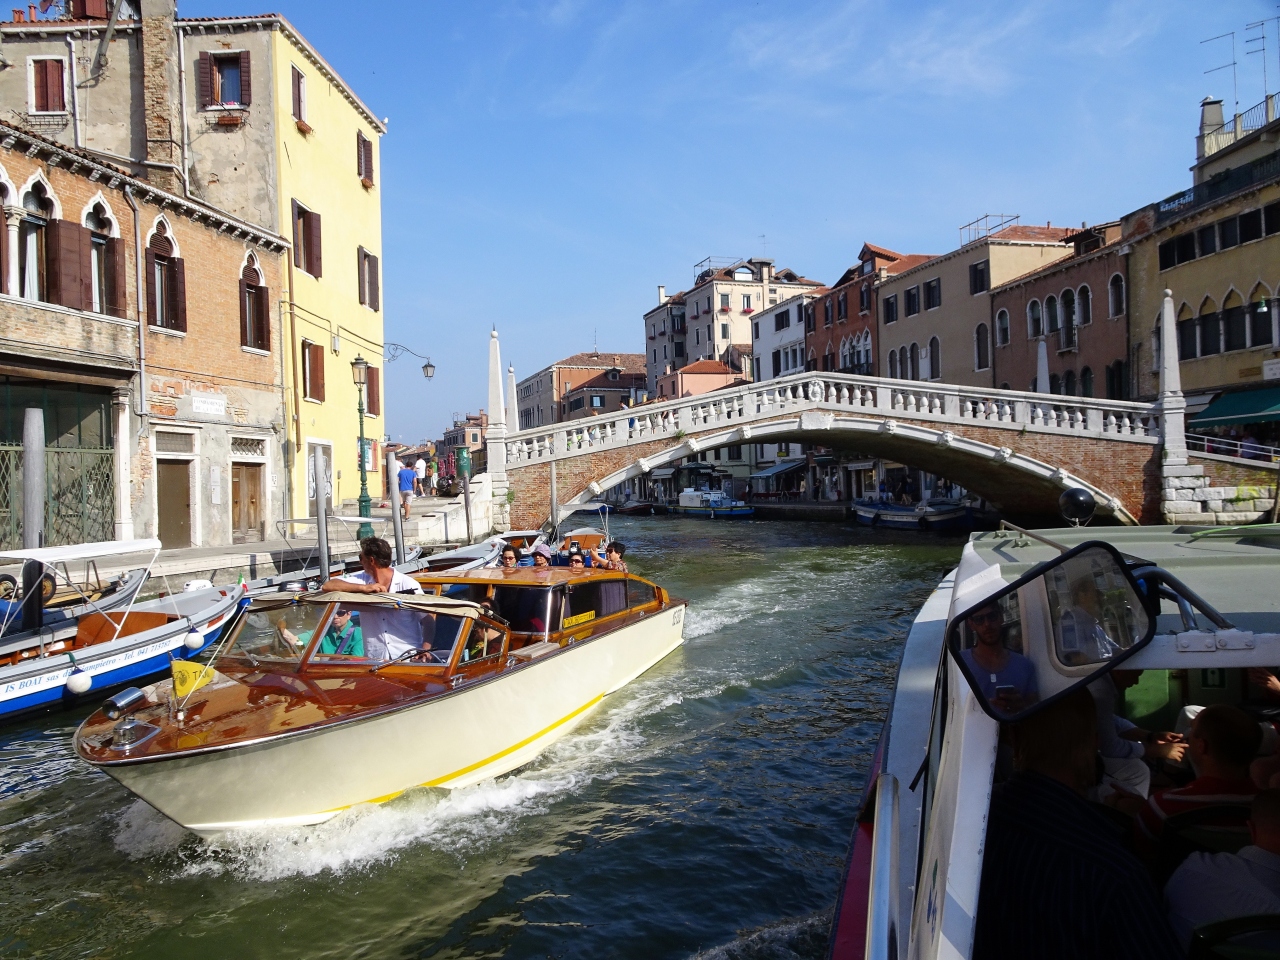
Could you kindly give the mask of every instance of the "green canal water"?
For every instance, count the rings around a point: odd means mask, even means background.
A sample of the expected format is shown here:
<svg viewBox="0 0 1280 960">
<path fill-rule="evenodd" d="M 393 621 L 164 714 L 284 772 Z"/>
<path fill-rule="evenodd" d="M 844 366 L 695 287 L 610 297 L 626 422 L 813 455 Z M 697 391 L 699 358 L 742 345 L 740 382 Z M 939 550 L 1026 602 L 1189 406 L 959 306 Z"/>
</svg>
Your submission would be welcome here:
<svg viewBox="0 0 1280 960">
<path fill-rule="evenodd" d="M 424 788 L 382 806 L 353 810 L 319 827 L 267 832 L 211 844 L 187 834 L 73 756 L 70 735 L 87 711 L 49 715 L 0 728 L 0 957 L 221 958 L 687 957 L 746 958 L 821 957 L 860 790 L 892 688 L 899 651 L 918 607 L 959 555 L 963 540 L 818 524 L 622 517 L 610 531 L 628 544 L 631 567 L 690 600 L 683 647 L 633 684 L 606 699 L 590 718 L 531 765 L 509 776 L 452 793 Z"/>
</svg>

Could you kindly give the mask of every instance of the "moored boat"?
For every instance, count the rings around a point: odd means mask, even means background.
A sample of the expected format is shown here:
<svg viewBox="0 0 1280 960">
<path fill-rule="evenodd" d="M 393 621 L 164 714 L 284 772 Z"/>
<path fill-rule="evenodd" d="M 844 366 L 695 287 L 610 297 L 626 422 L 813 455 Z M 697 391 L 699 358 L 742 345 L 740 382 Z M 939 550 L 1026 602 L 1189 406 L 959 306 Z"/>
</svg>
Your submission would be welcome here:
<svg viewBox="0 0 1280 960">
<path fill-rule="evenodd" d="M 315 594 L 255 601 L 209 664 L 207 682 L 176 697 L 172 680 L 120 696 L 124 706 L 107 704 L 83 723 L 74 739 L 78 753 L 174 821 L 204 836 L 267 825 L 317 824 L 356 804 L 385 801 L 415 786 L 461 787 L 506 773 L 528 762 L 580 722 L 603 698 L 645 672 L 683 642 L 684 603 L 642 578 L 608 571 L 578 573 L 524 568 L 419 576 L 428 595 Z M 358 647 L 329 644 L 339 608 L 355 612 L 363 624 Z"/>
<path fill-rule="evenodd" d="M 733 499 L 720 490 L 702 491 L 687 489 L 679 495 L 678 503 L 669 506 L 672 513 L 713 518 L 740 518 L 754 515 L 754 507 L 740 500 Z"/>
</svg>

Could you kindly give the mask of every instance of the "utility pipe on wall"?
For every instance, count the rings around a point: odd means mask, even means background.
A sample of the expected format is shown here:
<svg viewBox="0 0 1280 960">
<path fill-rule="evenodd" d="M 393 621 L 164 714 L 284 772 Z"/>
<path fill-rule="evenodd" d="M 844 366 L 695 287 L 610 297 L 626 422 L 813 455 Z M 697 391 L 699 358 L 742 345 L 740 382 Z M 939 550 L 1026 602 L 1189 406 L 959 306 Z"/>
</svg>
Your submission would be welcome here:
<svg viewBox="0 0 1280 960">
<path fill-rule="evenodd" d="M 135 315 L 138 327 L 139 390 L 136 414 L 143 420 L 139 436 L 144 438 L 148 433 L 148 415 L 146 411 L 147 382 L 146 377 L 146 320 L 143 316 L 142 303 L 144 286 L 143 269 L 144 261 L 139 207 L 133 198 L 132 185 L 126 184 L 123 192 L 133 214 L 135 241 L 135 272 L 136 292 Z"/>
</svg>

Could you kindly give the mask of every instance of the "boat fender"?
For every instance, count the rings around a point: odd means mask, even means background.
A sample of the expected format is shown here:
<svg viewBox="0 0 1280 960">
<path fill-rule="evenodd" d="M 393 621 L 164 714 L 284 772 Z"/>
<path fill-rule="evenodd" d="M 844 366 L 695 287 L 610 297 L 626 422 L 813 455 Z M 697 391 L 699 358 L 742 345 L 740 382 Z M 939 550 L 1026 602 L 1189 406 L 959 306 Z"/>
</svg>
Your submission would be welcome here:
<svg viewBox="0 0 1280 960">
<path fill-rule="evenodd" d="M 199 650 L 204 644 L 204 639 L 193 623 L 184 640 L 184 645 L 187 649 L 192 651 Z"/>
<path fill-rule="evenodd" d="M 194 592 L 200 590 L 212 588 L 214 586 L 211 580 L 205 579 L 194 579 L 184 583 L 183 592 Z"/>
<path fill-rule="evenodd" d="M 68 692 L 77 696 L 88 692 L 92 685 L 92 677 L 76 665 L 66 680 L 66 688 Z"/>
<path fill-rule="evenodd" d="M 126 714 L 144 705 L 147 699 L 146 693 L 142 689 L 135 687 L 129 687 L 106 699 L 103 703 L 101 709 L 108 719 L 117 720 Z"/>
</svg>

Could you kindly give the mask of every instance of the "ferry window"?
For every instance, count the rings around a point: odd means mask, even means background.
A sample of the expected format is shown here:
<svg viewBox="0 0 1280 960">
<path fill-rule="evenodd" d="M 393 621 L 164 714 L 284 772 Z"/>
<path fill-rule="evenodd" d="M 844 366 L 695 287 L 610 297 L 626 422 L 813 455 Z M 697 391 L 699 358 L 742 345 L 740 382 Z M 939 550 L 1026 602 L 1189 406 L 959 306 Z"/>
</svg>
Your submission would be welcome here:
<svg viewBox="0 0 1280 960">
<path fill-rule="evenodd" d="M 506 620 L 513 632 L 526 633 L 544 633 L 547 626 L 547 608 L 551 591 L 548 587 L 532 588 L 528 587 L 496 586 L 492 600 L 495 612 Z"/>
<path fill-rule="evenodd" d="M 602 617 L 606 617 L 626 609 L 627 605 L 626 580 L 608 580 L 606 581 L 591 581 L 574 585 L 567 593 L 567 603 L 563 625 L 566 630 Z"/>
<path fill-rule="evenodd" d="M 505 633 L 494 624 L 481 620 L 475 620 L 462 651 L 459 663 L 471 663 L 499 656 L 503 648 Z"/>
<path fill-rule="evenodd" d="M 637 580 L 628 580 L 626 586 L 628 607 L 636 607 L 655 602 L 657 598 L 655 587 L 651 584 Z M 739 451 L 738 456 L 730 459 L 741 459 L 740 448 L 730 447 L 731 454 L 734 449 Z"/>
</svg>

